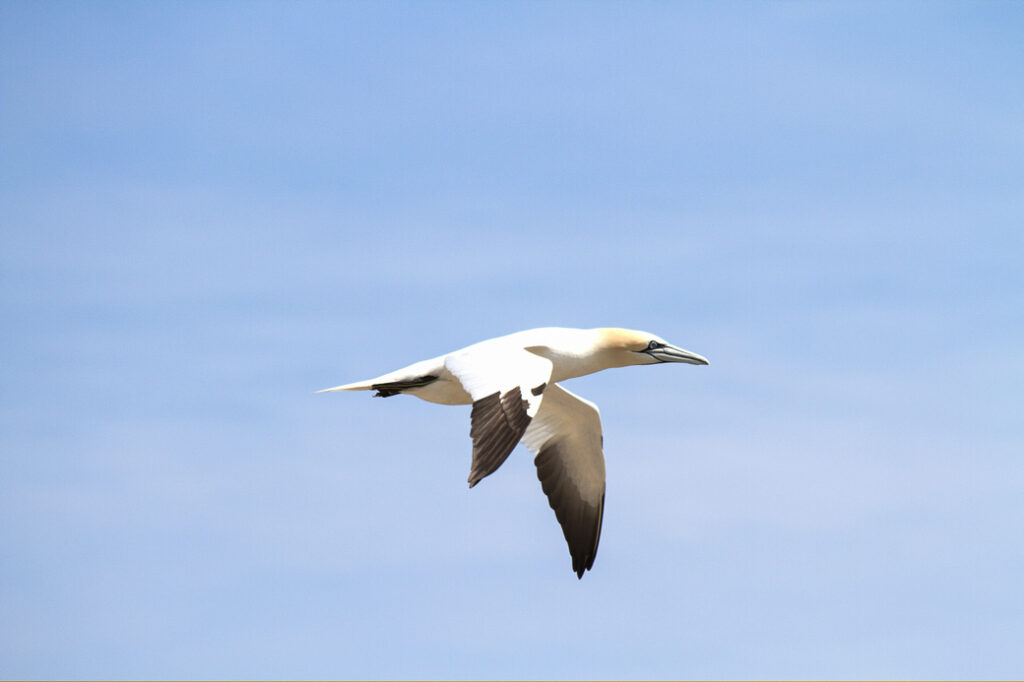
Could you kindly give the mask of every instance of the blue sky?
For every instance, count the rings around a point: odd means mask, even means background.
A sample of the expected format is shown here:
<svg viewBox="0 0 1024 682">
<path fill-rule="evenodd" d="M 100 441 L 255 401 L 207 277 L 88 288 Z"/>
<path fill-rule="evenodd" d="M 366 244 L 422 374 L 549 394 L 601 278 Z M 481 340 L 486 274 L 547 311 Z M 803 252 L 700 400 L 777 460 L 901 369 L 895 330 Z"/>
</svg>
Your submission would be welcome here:
<svg viewBox="0 0 1024 682">
<path fill-rule="evenodd" d="M 0 676 L 22 678 L 1020 677 L 1024 665 L 1024 138 L 1024 5 L 1017 3 L 2 3 L 0 22 Z M 644 328 L 711 358 L 711 366 L 616 369 L 568 385 L 602 407 L 609 478 L 604 531 L 595 568 L 579 582 L 524 448 L 470 492 L 468 408 L 312 392 L 519 329 L 548 325 Z"/>
</svg>

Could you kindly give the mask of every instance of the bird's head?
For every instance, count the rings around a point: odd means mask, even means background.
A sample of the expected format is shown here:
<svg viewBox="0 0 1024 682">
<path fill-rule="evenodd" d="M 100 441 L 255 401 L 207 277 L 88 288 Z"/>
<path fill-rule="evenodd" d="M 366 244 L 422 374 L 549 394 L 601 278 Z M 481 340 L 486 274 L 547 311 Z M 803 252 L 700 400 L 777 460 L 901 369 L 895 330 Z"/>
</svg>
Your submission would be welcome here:
<svg viewBox="0 0 1024 682">
<path fill-rule="evenodd" d="M 601 351 L 607 358 L 609 366 L 616 367 L 676 362 L 698 365 L 708 365 L 709 361 L 701 355 L 682 349 L 667 342 L 659 336 L 647 332 L 615 328 L 602 328 L 596 330 L 598 339 L 597 344 Z"/>
</svg>

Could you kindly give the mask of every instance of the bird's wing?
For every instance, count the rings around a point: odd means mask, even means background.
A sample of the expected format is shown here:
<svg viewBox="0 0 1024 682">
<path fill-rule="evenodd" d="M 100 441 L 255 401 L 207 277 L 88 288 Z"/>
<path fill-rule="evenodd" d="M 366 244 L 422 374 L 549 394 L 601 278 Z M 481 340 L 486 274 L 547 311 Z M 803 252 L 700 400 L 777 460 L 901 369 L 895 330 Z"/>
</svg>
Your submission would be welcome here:
<svg viewBox="0 0 1024 682">
<path fill-rule="evenodd" d="M 534 454 L 538 477 L 560 524 L 571 554 L 573 569 L 581 579 L 584 571 L 592 567 L 597 552 L 602 522 L 605 491 L 605 468 L 600 414 L 596 405 L 553 383 L 546 389 L 542 408 L 526 430 L 522 441 Z"/>
<path fill-rule="evenodd" d="M 500 467 L 522 437 L 532 419 L 537 413 L 552 371 L 552 361 L 519 348 L 476 346 L 446 356 L 445 366 L 460 382 L 473 399 L 470 434 L 473 441 L 473 456 L 471 470 L 468 480 L 471 487 Z"/>
</svg>

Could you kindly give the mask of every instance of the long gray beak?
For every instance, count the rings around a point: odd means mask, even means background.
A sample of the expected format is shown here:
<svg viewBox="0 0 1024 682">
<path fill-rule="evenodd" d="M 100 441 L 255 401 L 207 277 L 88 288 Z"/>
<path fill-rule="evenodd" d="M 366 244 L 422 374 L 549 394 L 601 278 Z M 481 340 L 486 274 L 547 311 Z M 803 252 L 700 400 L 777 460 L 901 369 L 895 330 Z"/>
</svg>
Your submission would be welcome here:
<svg viewBox="0 0 1024 682">
<path fill-rule="evenodd" d="M 668 344 L 662 347 L 653 349 L 646 351 L 653 357 L 661 362 L 678 362 L 696 365 L 709 365 L 709 361 L 701 355 Z"/>
</svg>

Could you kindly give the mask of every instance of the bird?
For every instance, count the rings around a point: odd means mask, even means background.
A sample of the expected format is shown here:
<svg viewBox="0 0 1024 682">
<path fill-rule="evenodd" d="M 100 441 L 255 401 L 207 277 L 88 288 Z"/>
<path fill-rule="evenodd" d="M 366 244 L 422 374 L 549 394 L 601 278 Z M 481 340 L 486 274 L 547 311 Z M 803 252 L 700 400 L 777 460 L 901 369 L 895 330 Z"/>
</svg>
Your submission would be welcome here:
<svg viewBox="0 0 1024 682">
<path fill-rule="evenodd" d="M 671 344 L 649 332 L 618 328 L 583 329 L 548 327 L 521 331 L 488 340 L 369 379 L 323 389 L 317 393 L 372 390 L 378 398 L 406 394 L 434 403 L 449 405 L 472 405 L 470 419 L 472 459 L 468 481 L 470 489 L 499 468 L 520 441 L 534 454 L 538 479 L 561 527 L 578 579 L 593 566 L 601 533 L 605 493 L 605 468 L 602 430 L 598 406 L 560 386 L 560 382 L 611 368 L 670 363 L 709 365 L 705 357 Z"/>
</svg>

